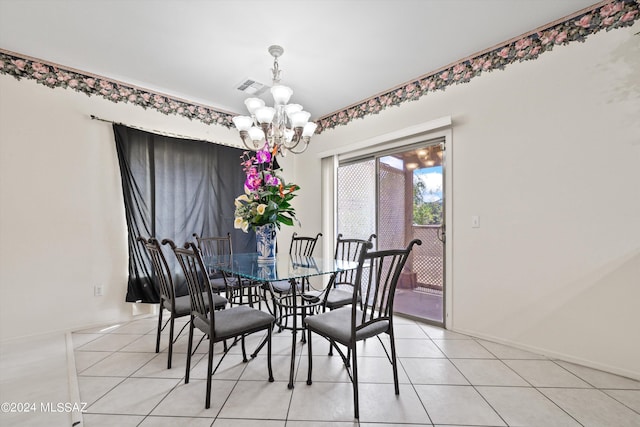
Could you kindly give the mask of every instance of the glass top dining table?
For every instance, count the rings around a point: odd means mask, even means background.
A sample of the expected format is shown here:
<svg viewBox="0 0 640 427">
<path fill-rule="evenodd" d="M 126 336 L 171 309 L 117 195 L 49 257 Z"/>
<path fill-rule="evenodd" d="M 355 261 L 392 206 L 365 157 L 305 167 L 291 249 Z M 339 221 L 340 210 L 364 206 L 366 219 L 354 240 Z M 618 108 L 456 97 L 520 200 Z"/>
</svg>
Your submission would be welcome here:
<svg viewBox="0 0 640 427">
<path fill-rule="evenodd" d="M 203 257 L 203 261 L 207 268 L 213 268 L 229 274 L 254 281 L 266 283 L 280 281 L 289 281 L 293 313 L 297 313 L 299 296 L 297 283 L 302 279 L 314 276 L 335 274 L 342 271 L 353 270 L 358 267 L 358 262 L 311 256 L 302 256 L 286 254 L 277 254 L 273 261 L 263 261 L 258 258 L 258 253 L 236 253 L 230 255 Z M 293 315 L 291 362 L 290 376 L 288 387 L 293 389 L 293 379 L 295 364 L 296 335 L 298 327 L 297 322 L 297 315 Z M 252 354 L 253 358 L 262 346 L 262 345 Z M 300 308 L 305 309 L 301 301 Z"/>
<path fill-rule="evenodd" d="M 202 258 L 207 268 L 214 268 L 230 274 L 237 275 L 251 280 L 269 282 L 287 280 L 295 280 L 307 277 L 336 273 L 341 271 L 352 270 L 358 267 L 358 262 L 323 258 L 311 256 L 301 256 L 285 254 L 278 254 L 273 261 L 263 261 L 258 258 L 258 253 L 240 253 L 230 255 Z"/>
</svg>

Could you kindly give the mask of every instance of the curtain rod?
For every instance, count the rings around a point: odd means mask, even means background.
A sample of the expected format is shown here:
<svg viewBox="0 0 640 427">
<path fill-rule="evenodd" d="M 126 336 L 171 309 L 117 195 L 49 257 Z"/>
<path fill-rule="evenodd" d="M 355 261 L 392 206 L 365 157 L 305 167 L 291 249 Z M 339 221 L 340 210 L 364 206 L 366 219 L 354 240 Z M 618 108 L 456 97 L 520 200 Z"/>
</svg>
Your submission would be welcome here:
<svg viewBox="0 0 640 427">
<path fill-rule="evenodd" d="M 138 130 L 163 136 L 172 137 L 181 139 L 185 139 L 195 141 L 202 141 L 241 149 L 242 147 L 235 145 L 218 141 L 202 138 L 198 138 L 190 136 L 169 132 L 146 128 L 106 119 L 91 114 L 90 117 L 91 119 L 108 123 L 113 124 L 125 126 L 131 128 Z"/>
</svg>

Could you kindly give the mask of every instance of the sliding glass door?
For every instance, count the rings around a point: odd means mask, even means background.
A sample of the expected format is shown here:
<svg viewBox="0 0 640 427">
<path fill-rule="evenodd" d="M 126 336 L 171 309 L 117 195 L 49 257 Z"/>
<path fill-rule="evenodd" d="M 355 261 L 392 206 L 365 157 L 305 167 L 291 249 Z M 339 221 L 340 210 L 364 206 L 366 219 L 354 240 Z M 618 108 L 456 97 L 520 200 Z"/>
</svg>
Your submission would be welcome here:
<svg viewBox="0 0 640 427">
<path fill-rule="evenodd" d="M 424 320 L 439 325 L 443 325 L 444 301 L 444 181 L 443 177 L 444 156 L 442 140 L 435 140 L 340 163 L 337 178 L 337 231 L 345 237 L 368 238 L 372 233 L 376 233 L 375 249 L 383 249 L 404 247 L 414 238 L 422 239 L 422 245 L 415 247 L 399 282 L 396 294 L 395 309 L 397 313 Z"/>
</svg>

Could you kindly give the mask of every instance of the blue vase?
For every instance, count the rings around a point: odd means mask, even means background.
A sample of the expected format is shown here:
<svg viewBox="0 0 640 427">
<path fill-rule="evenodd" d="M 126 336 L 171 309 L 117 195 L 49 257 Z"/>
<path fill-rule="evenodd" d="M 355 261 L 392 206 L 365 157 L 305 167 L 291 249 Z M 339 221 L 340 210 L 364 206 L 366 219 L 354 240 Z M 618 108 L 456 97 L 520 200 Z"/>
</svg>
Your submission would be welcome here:
<svg viewBox="0 0 640 427">
<path fill-rule="evenodd" d="M 271 223 L 262 226 L 258 226 L 255 228 L 256 236 L 256 242 L 259 262 L 265 262 L 274 261 L 276 256 L 276 225 Z"/>
</svg>

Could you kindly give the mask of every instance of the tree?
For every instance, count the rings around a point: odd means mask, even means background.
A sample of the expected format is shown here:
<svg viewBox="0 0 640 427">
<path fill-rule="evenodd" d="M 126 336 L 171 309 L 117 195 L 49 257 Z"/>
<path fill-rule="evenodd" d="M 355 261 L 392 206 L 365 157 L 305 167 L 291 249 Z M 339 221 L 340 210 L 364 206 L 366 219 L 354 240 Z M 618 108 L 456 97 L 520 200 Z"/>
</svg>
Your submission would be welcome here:
<svg viewBox="0 0 640 427">
<path fill-rule="evenodd" d="M 442 199 L 428 202 L 424 202 L 424 196 L 427 191 L 425 183 L 419 179 L 414 181 L 413 190 L 413 223 L 417 225 L 439 225 L 442 221 Z"/>
</svg>

